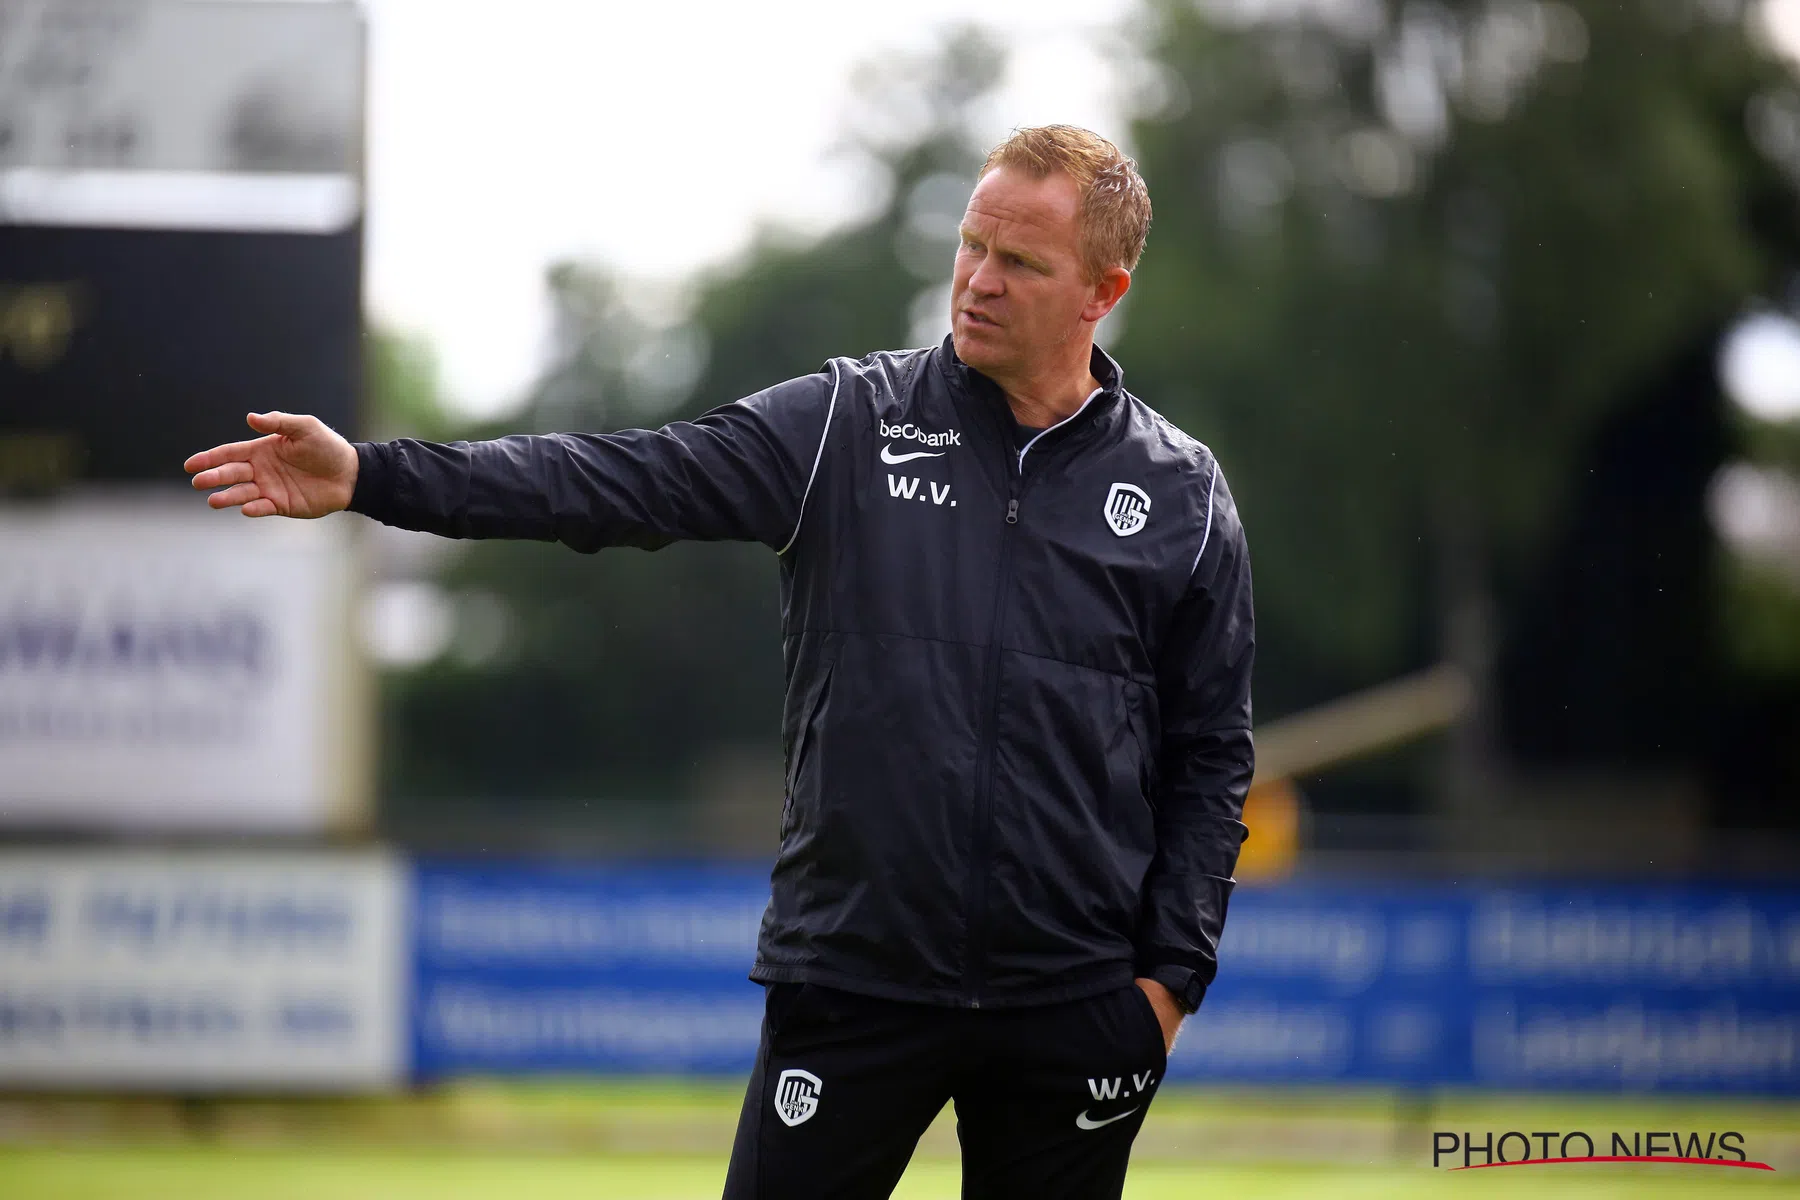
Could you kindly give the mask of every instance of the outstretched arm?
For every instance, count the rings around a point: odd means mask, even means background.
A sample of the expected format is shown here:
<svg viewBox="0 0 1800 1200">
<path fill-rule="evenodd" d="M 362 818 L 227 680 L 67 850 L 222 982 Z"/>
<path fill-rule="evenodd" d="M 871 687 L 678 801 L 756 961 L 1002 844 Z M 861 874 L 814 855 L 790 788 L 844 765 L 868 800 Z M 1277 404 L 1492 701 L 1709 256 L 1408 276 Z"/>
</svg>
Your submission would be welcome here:
<svg viewBox="0 0 1800 1200">
<path fill-rule="evenodd" d="M 584 552 L 624 544 L 653 549 L 677 540 L 755 540 L 781 551 L 792 540 L 836 400 L 836 376 L 828 372 L 795 379 L 707 413 L 693 421 L 609 434 L 552 434 L 444 444 L 409 440 L 351 445 L 311 418 L 285 418 L 317 443 L 272 437 L 217 448 L 188 460 L 196 487 L 232 486 L 208 499 L 217 508 L 241 503 L 248 515 L 315 516 L 347 508 L 388 524 L 457 538 L 504 538 L 558 541 Z"/>
</svg>

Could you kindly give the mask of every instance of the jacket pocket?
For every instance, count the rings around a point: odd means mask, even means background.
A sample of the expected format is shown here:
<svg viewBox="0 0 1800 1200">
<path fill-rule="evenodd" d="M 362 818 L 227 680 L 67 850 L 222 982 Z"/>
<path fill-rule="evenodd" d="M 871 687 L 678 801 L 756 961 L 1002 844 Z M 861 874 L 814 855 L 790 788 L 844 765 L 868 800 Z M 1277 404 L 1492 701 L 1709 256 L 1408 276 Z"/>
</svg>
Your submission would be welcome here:
<svg viewBox="0 0 1800 1200">
<path fill-rule="evenodd" d="M 1118 684 L 1122 719 L 1129 738 L 1127 744 L 1136 754 L 1136 779 L 1145 807 L 1153 813 L 1156 806 L 1156 790 L 1158 779 L 1158 765 L 1148 732 L 1148 718 L 1144 710 L 1143 688 L 1128 679 L 1120 679 Z"/>
</svg>

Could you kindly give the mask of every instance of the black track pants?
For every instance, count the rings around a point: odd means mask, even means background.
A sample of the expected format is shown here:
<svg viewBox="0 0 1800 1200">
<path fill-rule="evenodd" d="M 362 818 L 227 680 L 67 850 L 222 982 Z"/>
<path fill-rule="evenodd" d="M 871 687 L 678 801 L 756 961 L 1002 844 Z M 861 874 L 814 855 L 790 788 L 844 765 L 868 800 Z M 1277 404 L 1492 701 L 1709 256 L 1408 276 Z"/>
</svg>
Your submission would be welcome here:
<svg viewBox="0 0 1800 1200">
<path fill-rule="evenodd" d="M 880 1000 L 810 984 L 775 984 L 768 989 L 761 1044 L 739 1123 L 724 1195 L 727 1200 L 870 1200 L 891 1195 L 921 1136 L 948 1100 L 954 1099 L 964 1167 L 963 1200 L 1097 1200 L 1120 1197 L 1132 1144 L 1167 1065 L 1161 1031 L 1151 1003 L 1135 985 L 1083 1000 L 1023 1009 L 962 1010 Z"/>
</svg>

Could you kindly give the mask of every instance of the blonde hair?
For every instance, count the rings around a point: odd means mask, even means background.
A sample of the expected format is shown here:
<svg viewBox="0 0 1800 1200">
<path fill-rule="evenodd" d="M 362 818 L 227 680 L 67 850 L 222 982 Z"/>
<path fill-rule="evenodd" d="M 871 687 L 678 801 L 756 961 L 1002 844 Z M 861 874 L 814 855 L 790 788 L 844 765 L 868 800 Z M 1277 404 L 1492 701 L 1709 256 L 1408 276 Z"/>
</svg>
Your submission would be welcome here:
<svg viewBox="0 0 1800 1200">
<path fill-rule="evenodd" d="M 1114 143 L 1088 130 L 1067 124 L 1017 129 L 990 152 L 977 178 L 1001 167 L 1016 168 L 1039 180 L 1058 170 L 1073 178 L 1081 192 L 1079 214 L 1083 271 L 1089 281 L 1096 281 L 1105 270 L 1117 266 L 1132 271 L 1141 257 L 1151 221 L 1151 206 L 1147 188 L 1132 159 L 1124 155 Z"/>
</svg>

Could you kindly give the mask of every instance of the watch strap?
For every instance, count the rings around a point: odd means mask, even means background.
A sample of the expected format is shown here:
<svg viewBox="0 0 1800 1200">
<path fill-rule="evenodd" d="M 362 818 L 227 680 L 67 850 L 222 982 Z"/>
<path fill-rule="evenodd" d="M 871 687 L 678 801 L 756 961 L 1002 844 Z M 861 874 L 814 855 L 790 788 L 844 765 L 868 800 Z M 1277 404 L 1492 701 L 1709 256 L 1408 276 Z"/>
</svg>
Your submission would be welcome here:
<svg viewBox="0 0 1800 1200">
<path fill-rule="evenodd" d="M 1147 977 L 1155 980 L 1169 990 L 1182 1012 L 1191 1015 L 1199 1008 L 1207 987 L 1198 973 L 1190 968 L 1168 965 L 1153 968 Z"/>
</svg>

